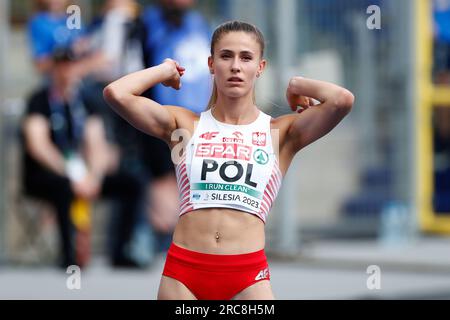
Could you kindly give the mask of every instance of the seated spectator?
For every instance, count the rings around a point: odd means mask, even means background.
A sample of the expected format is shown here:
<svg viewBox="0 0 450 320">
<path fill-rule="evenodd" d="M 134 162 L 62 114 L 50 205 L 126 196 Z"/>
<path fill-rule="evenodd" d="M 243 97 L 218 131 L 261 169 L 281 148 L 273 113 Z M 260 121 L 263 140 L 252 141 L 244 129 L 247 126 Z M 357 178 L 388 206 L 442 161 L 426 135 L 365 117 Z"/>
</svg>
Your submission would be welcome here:
<svg viewBox="0 0 450 320">
<path fill-rule="evenodd" d="M 69 49 L 58 49 L 53 54 L 49 82 L 46 87 L 34 93 L 29 100 L 22 126 L 24 149 L 24 190 L 26 194 L 46 200 L 56 208 L 61 242 L 61 266 L 66 267 L 73 264 L 77 264 L 74 243 L 74 227 L 70 217 L 70 207 L 74 199 L 80 198 L 92 201 L 102 197 L 109 197 L 117 201 L 119 216 L 119 221 L 112 232 L 114 243 L 111 254 L 111 263 L 116 266 L 137 266 L 129 256 L 128 247 L 136 217 L 142 201 L 142 191 L 141 182 L 133 176 L 123 172 L 119 166 L 120 160 L 118 152 L 114 150 L 105 138 L 104 125 L 92 104 L 78 95 L 78 85 L 80 77 L 76 56 Z M 67 170 L 70 159 L 78 159 L 82 169 L 76 176 Z"/>
</svg>

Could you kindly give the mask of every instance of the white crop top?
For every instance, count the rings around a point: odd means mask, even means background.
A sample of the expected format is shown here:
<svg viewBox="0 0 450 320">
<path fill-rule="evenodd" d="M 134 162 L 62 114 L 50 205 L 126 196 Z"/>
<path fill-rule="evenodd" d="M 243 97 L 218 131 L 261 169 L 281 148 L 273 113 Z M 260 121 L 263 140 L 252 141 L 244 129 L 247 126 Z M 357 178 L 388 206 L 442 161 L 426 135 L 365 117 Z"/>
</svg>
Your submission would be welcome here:
<svg viewBox="0 0 450 320">
<path fill-rule="evenodd" d="M 218 207 L 240 210 L 257 216 L 265 223 L 270 209 L 276 197 L 281 186 L 282 176 L 276 155 L 273 149 L 270 125 L 271 117 L 260 110 L 258 117 L 253 123 L 245 125 L 234 125 L 216 121 L 210 110 L 201 113 L 199 121 L 180 161 L 176 166 L 176 173 L 180 197 L 180 216 L 195 209 Z"/>
</svg>

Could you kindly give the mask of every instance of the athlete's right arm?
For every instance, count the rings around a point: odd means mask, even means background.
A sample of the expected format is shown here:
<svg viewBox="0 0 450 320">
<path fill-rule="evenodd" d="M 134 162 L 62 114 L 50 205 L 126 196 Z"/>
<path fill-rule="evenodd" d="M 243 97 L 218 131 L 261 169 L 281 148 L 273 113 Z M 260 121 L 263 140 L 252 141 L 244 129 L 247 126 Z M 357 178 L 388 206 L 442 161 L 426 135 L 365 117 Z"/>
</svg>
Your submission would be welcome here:
<svg viewBox="0 0 450 320">
<path fill-rule="evenodd" d="M 111 83 L 105 88 L 103 93 L 105 99 L 116 112 L 136 128 L 148 134 L 163 140 L 169 142 L 173 130 L 177 129 L 176 113 L 184 108 L 171 106 L 163 106 L 156 102 L 140 95 L 148 89 L 160 83 L 178 90 L 181 86 L 180 79 L 184 72 L 184 68 L 180 67 L 174 60 L 166 59 L 162 64 L 127 75 Z"/>
</svg>

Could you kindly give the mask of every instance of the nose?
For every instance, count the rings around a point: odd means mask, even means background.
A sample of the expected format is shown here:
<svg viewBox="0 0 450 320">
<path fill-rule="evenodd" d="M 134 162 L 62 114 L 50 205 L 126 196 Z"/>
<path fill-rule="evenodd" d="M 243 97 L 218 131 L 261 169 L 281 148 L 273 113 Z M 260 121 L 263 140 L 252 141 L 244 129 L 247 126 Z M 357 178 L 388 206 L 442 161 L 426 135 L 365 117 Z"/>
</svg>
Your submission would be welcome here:
<svg viewBox="0 0 450 320">
<path fill-rule="evenodd" d="M 231 71 L 234 73 L 240 72 L 241 68 L 240 67 L 240 62 L 239 58 L 235 58 L 233 61 L 231 68 Z"/>
</svg>

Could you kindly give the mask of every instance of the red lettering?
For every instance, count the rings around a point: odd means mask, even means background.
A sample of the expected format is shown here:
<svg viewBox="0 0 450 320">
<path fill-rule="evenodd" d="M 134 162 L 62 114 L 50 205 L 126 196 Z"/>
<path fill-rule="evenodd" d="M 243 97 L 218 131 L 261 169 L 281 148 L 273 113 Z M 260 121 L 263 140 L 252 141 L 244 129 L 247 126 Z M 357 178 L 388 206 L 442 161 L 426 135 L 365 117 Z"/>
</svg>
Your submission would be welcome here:
<svg viewBox="0 0 450 320">
<path fill-rule="evenodd" d="M 224 158 L 227 159 L 238 159 L 248 161 L 250 161 L 251 157 L 252 148 L 249 146 L 242 145 L 231 143 L 200 143 L 197 147 L 195 155 L 198 157 Z"/>
</svg>

